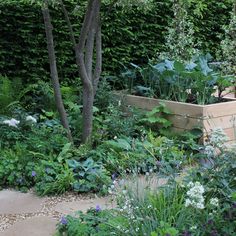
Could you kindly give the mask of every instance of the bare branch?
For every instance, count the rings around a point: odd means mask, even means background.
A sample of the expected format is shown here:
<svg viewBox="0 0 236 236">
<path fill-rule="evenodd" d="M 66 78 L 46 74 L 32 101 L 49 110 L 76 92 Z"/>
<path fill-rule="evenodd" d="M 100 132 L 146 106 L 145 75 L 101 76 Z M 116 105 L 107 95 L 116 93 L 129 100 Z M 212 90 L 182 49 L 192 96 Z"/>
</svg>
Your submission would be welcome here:
<svg viewBox="0 0 236 236">
<path fill-rule="evenodd" d="M 96 23 L 97 21 L 96 39 L 96 61 L 95 68 L 93 76 L 93 83 L 94 95 L 95 95 L 97 88 L 97 87 L 101 73 L 102 69 L 102 44 L 101 27 L 101 21 L 99 12 L 100 12 L 101 1 L 99 0 L 98 13 Z"/>
<path fill-rule="evenodd" d="M 60 4 L 65 17 L 66 22 L 70 33 L 71 42 L 73 43 L 74 50 L 76 47 L 76 41 L 74 32 L 73 27 L 70 20 L 67 9 L 66 8 L 63 2 L 63 0 L 59 0 L 59 2 Z"/>
<path fill-rule="evenodd" d="M 79 67 L 80 76 L 84 85 L 90 90 L 92 90 L 92 84 L 89 78 L 87 73 L 85 64 L 84 59 L 84 52 L 86 40 L 91 26 L 93 15 L 94 8 L 96 1 L 97 0 L 90 0 L 88 3 L 87 9 L 82 27 L 81 31 L 78 45 L 76 47 L 76 60 Z"/>
</svg>

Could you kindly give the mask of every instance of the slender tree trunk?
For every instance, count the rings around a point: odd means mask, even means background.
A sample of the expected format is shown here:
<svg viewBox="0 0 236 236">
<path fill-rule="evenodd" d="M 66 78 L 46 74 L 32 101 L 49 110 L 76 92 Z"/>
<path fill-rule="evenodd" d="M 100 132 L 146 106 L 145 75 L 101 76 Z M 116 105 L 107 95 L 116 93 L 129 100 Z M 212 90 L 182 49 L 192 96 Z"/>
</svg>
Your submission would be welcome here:
<svg viewBox="0 0 236 236">
<path fill-rule="evenodd" d="M 83 143 L 90 142 L 92 133 L 93 109 L 93 104 L 102 68 L 101 31 L 100 12 L 101 0 L 88 0 L 87 8 L 86 12 L 82 26 L 78 43 L 76 43 L 75 36 L 72 25 L 69 18 L 68 13 L 62 0 L 60 0 L 60 3 L 65 16 L 65 19 L 69 28 L 70 36 L 72 42 L 75 50 L 76 62 L 81 80 L 83 85 L 83 122 L 82 141 Z M 96 60 L 93 60 L 95 56 Z"/>
<path fill-rule="evenodd" d="M 82 135 L 82 141 L 85 143 L 89 143 L 91 140 L 92 129 L 93 121 L 93 105 L 94 99 L 93 92 L 86 88 L 84 88 L 83 91 L 83 127 L 84 127 Z"/>
<path fill-rule="evenodd" d="M 51 20 L 49 11 L 48 6 L 48 1 L 44 0 L 44 3 L 42 9 L 43 16 L 44 20 L 46 36 L 47 40 L 47 44 L 49 59 L 51 75 L 51 77 L 54 93 L 55 100 L 58 112 L 63 126 L 67 131 L 68 138 L 72 143 L 73 141 L 70 129 L 67 116 L 64 106 L 61 93 L 59 81 L 57 68 L 55 52 L 54 45 L 53 37 Z"/>
</svg>

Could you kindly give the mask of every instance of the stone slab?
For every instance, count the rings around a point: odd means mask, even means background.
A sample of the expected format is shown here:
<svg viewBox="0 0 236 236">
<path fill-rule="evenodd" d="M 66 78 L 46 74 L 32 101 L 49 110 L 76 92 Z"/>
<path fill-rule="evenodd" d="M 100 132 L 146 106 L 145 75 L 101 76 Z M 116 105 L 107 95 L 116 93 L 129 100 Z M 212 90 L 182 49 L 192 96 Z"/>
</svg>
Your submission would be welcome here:
<svg viewBox="0 0 236 236">
<path fill-rule="evenodd" d="M 0 191 L 0 214 L 11 214 L 30 213 L 34 213 L 39 212 L 42 207 L 43 202 L 44 204 L 44 199 L 38 197 L 30 193 L 23 193 L 15 191 L 9 190 L 4 190 Z"/>
<path fill-rule="evenodd" d="M 137 189 L 144 190 L 142 189 L 150 188 L 150 190 L 157 190 L 158 188 L 159 187 L 164 185 L 168 182 L 168 178 L 162 178 L 154 174 L 152 175 L 146 176 L 142 175 L 128 178 L 124 181 L 123 188 L 126 187 L 129 189 L 132 189 L 133 191 L 137 191 Z"/>
<path fill-rule="evenodd" d="M 10 228 L 5 231 L 0 233 L 0 236 L 52 236 L 56 231 L 56 227 L 57 221 L 45 216 L 42 216 L 38 217 L 34 217 L 26 220 L 20 221 L 14 224 Z"/>
<path fill-rule="evenodd" d="M 100 206 L 102 210 L 107 209 L 114 207 L 115 203 L 113 203 L 111 202 L 111 198 L 107 197 L 103 197 L 105 198 L 97 198 L 86 200 L 75 201 L 69 202 L 64 201 L 59 203 L 55 206 L 53 210 L 54 210 L 61 213 L 66 215 L 68 214 L 72 214 L 77 211 L 80 211 L 85 212 L 89 209 L 92 208 L 96 208 L 97 204 L 98 205 Z"/>
</svg>

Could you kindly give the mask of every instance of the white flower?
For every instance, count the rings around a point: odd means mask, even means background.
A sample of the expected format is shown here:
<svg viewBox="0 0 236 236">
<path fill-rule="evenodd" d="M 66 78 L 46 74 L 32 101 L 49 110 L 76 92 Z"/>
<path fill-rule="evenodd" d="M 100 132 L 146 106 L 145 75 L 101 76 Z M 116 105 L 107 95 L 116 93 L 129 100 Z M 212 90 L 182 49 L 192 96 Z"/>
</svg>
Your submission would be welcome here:
<svg viewBox="0 0 236 236">
<path fill-rule="evenodd" d="M 189 182 L 187 186 L 188 187 L 190 188 L 194 186 L 194 183 L 193 182 Z"/>
<path fill-rule="evenodd" d="M 192 231 L 197 229 L 197 226 L 192 226 L 191 225 L 190 230 L 192 230 Z"/>
<path fill-rule="evenodd" d="M 10 120 L 4 120 L 3 123 L 13 127 L 17 127 L 17 125 L 21 122 L 13 118 Z"/>
<path fill-rule="evenodd" d="M 199 209 L 204 209 L 204 204 L 200 202 L 196 204 L 195 207 Z"/>
<path fill-rule="evenodd" d="M 211 198 L 210 200 L 210 204 L 213 206 L 218 207 L 219 206 L 219 202 L 218 198 Z"/>
<path fill-rule="evenodd" d="M 186 93 L 189 94 L 191 94 L 191 89 L 186 89 Z"/>
<path fill-rule="evenodd" d="M 35 119 L 34 117 L 29 115 L 29 116 L 26 117 L 26 121 L 30 121 L 34 123 L 37 123 L 36 117 Z"/>
<path fill-rule="evenodd" d="M 190 199 L 186 199 L 185 203 L 185 207 L 186 207 L 190 206 L 192 202 L 191 201 Z"/>
<path fill-rule="evenodd" d="M 191 206 L 195 208 L 202 209 L 204 209 L 204 199 L 203 194 L 205 191 L 203 186 L 198 182 L 192 183 L 194 182 L 190 182 L 187 186 L 190 188 L 186 193 L 188 197 L 185 202 L 185 207 Z"/>
</svg>

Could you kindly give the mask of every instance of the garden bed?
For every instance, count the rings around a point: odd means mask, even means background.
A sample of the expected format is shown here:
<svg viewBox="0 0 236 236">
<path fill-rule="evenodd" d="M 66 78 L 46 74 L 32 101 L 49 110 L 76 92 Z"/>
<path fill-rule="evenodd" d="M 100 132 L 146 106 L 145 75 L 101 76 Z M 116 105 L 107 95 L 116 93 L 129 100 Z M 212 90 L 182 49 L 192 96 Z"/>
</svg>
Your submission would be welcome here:
<svg viewBox="0 0 236 236">
<path fill-rule="evenodd" d="M 165 100 L 156 99 L 138 96 L 130 95 L 122 95 L 122 99 L 126 105 L 129 105 L 149 111 L 160 104 L 160 102 L 164 103 L 166 106 L 173 114 L 167 118 L 173 123 L 172 129 L 177 132 L 182 132 L 196 128 L 200 128 L 203 133 L 203 143 L 207 142 L 207 138 L 214 128 L 221 127 L 229 138 L 228 142 L 232 142 L 236 141 L 236 131 L 235 127 L 236 111 L 236 99 L 231 98 L 227 98 L 229 101 L 225 102 L 207 105 L 201 105 L 185 103 Z"/>
</svg>

